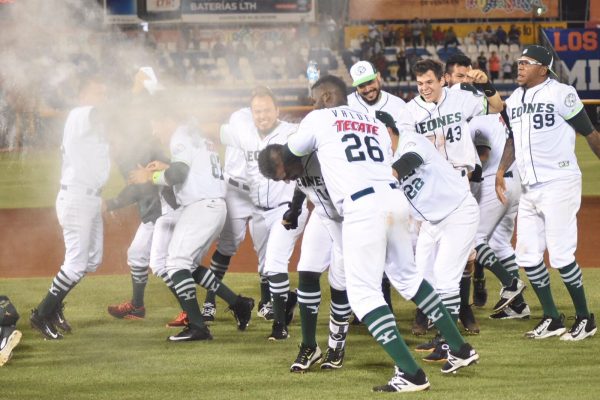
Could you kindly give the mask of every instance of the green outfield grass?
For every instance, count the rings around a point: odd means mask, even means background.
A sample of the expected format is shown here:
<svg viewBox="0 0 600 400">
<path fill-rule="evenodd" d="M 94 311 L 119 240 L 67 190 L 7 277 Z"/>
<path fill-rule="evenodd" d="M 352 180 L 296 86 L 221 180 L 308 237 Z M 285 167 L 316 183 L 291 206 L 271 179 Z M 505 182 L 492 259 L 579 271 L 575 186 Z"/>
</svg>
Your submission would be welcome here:
<svg viewBox="0 0 600 400">
<path fill-rule="evenodd" d="M 58 150 L 54 151 L 29 150 L 24 152 L 0 153 L 0 208 L 19 208 L 52 207 L 54 204 L 58 188 L 60 176 L 60 154 Z M 586 142 L 582 137 L 578 137 L 576 147 L 577 156 L 583 175 L 583 195 L 600 195 L 600 162 L 589 148 Z M 123 177 L 113 168 L 109 181 L 103 193 L 103 198 L 108 198 L 116 194 L 124 185 Z"/>
<path fill-rule="evenodd" d="M 280 343 L 267 342 L 266 337 L 270 331 L 270 323 L 253 318 L 246 332 L 237 332 L 233 318 L 222 303 L 218 304 L 217 320 L 211 329 L 214 337 L 212 342 L 169 343 L 164 339 L 175 330 L 164 328 L 166 322 L 179 311 L 171 294 L 157 278 L 150 279 L 146 298 L 147 316 L 143 321 L 115 320 L 106 313 L 107 304 L 125 299 L 130 292 L 129 276 L 88 276 L 66 299 L 66 314 L 75 332 L 61 341 L 45 341 L 28 327 L 28 313 L 46 292 L 50 279 L 20 279 L 0 280 L 1 292 L 10 296 L 23 316 L 18 324 L 24 336 L 11 361 L 0 369 L 0 398 L 13 400 L 40 399 L 256 399 L 341 399 L 390 398 L 395 395 L 371 394 L 370 387 L 387 382 L 392 373 L 392 363 L 369 335 L 364 326 L 351 327 L 345 364 L 342 370 L 331 372 L 315 370 L 303 375 L 292 374 L 287 370 L 295 358 L 300 337 L 299 318 L 292 323 L 290 340 Z M 599 336 L 582 342 L 561 342 L 556 338 L 536 341 L 523 338 L 522 333 L 533 327 L 541 315 L 540 307 L 529 289 L 525 295 L 532 306 L 534 319 L 529 321 L 493 321 L 487 318 L 491 304 L 485 309 L 477 309 L 476 314 L 482 326 L 482 334 L 467 338 L 481 354 L 480 363 L 448 377 L 439 372 L 440 366 L 421 363 L 432 384 L 431 390 L 425 393 L 402 395 L 412 399 L 524 399 L 528 400 L 556 398 L 597 399 L 600 388 Z M 394 295 L 394 304 L 402 334 L 411 348 L 422 341 L 409 334 L 413 306 Z M 584 278 L 591 310 L 600 310 L 600 269 L 584 269 Z M 230 274 L 225 279 L 229 285 L 247 295 L 259 296 L 256 274 Z M 552 280 L 557 306 L 569 316 L 574 311 L 558 274 L 552 272 Z M 326 347 L 328 290 L 323 288 L 324 301 L 319 319 L 319 344 Z M 490 304 L 496 301 L 498 285 L 490 276 Z"/>
</svg>

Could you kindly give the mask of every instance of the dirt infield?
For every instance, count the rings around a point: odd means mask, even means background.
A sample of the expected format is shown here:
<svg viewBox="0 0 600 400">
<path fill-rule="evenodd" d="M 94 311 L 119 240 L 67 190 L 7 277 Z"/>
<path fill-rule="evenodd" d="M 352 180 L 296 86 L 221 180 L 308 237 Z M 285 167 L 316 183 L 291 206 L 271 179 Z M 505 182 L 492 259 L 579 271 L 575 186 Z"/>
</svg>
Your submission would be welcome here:
<svg viewBox="0 0 600 400">
<path fill-rule="evenodd" d="M 2 244 L 0 248 L 0 278 L 19 277 L 35 277 L 54 276 L 63 260 L 64 248 L 62 233 L 53 208 L 42 209 L 12 209 L 0 210 L 0 226 L 2 230 Z M 130 272 L 126 262 L 127 248 L 139 223 L 135 207 L 119 211 L 116 217 L 105 220 L 105 238 L 104 261 L 97 274 L 124 274 Z M 578 217 L 579 246 L 576 254 L 579 264 L 584 267 L 600 267 L 600 251 L 597 250 L 595 241 L 596 232 L 600 232 L 600 197 L 584 197 Z M 238 253 L 232 260 L 231 271 L 240 272 L 256 272 L 257 260 L 248 235 Z M 299 253 L 298 245 L 291 263 L 291 270 L 295 270 Z M 212 248 L 208 255 L 212 254 Z"/>
</svg>

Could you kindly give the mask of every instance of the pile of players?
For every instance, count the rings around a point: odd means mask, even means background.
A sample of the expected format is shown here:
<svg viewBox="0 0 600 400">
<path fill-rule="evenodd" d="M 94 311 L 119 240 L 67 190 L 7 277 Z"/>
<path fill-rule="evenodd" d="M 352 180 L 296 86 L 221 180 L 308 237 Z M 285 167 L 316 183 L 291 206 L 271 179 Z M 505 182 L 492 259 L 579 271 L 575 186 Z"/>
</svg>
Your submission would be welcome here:
<svg viewBox="0 0 600 400">
<path fill-rule="evenodd" d="M 107 308 L 113 317 L 133 319 L 145 317 L 143 298 L 149 269 L 163 280 L 177 298 L 183 312 L 168 325 L 184 328 L 170 342 L 212 339 L 207 323 L 215 319 L 217 295 L 228 304 L 241 330 L 247 326 L 255 300 L 236 294 L 221 281 L 249 226 L 258 261 L 261 291 L 257 315 L 273 322 L 269 340 L 286 340 L 296 301 L 301 316 L 302 344 L 290 371 L 303 373 L 320 360 L 322 369 L 342 368 L 351 313 L 362 322 L 395 363 L 394 377 L 374 391 L 419 391 L 431 386 L 399 333 L 392 310 L 382 291 L 383 276 L 406 299 L 417 304 L 414 334 L 424 334 L 434 324 L 438 334 L 415 349 L 427 353 L 423 360 L 442 363 L 442 373 L 450 373 L 477 362 L 479 355 L 462 337 L 456 323 L 460 320 L 469 334 L 480 332 L 469 303 L 473 269 L 478 306 L 486 303 L 484 269 L 490 270 L 503 285 L 491 319 L 528 318 L 531 312 L 522 295 L 525 285 L 518 275 L 522 266 L 542 306 L 543 318 L 526 336 L 537 340 L 559 335 L 561 340 L 581 340 L 596 334 L 595 316 L 588 311 L 580 269 L 575 260 L 576 218 L 581 196 L 581 176 L 574 154 L 575 131 L 584 135 L 593 151 L 600 157 L 600 135 L 593 127 L 574 89 L 552 79 L 552 56 L 541 46 L 528 46 L 519 59 L 518 88 L 504 103 L 484 72 L 471 68 L 468 58 L 457 56 L 444 66 L 432 60 L 420 60 L 413 66 L 420 95 L 407 103 L 381 89 L 381 77 L 372 64 L 360 60 L 350 71 L 356 91 L 348 95 L 344 81 L 334 76 L 321 77 L 311 88 L 315 108 L 297 125 L 279 120 L 276 97 L 264 86 L 254 90 L 249 107 L 234 112 L 220 130 L 219 139 L 227 148 L 223 170 L 211 140 L 176 108 L 161 100 L 162 90 L 150 68 L 139 70 L 128 106 L 140 132 L 124 138 L 107 133 L 115 119 L 105 105 L 104 83 L 92 78 L 82 88 L 82 106 L 73 110 L 67 119 L 63 144 L 63 170 L 56 208 L 67 246 L 65 261 L 43 301 L 31 315 L 31 325 L 49 339 L 58 339 L 71 329 L 62 312 L 62 300 L 87 272 L 96 270 L 102 255 L 102 213 L 137 202 L 142 221 L 128 252 L 133 291 L 132 300 Z M 568 332 L 552 298 L 543 253 L 548 248 L 552 267 L 557 268 L 573 300 L 577 318 Z M 317 316 L 321 301 L 320 275 L 327 270 L 331 293 L 329 335 L 325 354 L 316 343 Z M 109 175 L 108 146 L 130 184 L 118 197 L 103 203 L 99 193 Z M 296 291 L 290 291 L 288 265 L 296 240 L 304 230 Z M 219 242 L 208 269 L 198 264 L 214 240 Z M 519 220 L 516 254 L 510 243 L 517 211 Z M 202 309 L 196 299 L 196 284 L 208 290 Z M 146 138 L 149 107 L 156 144 Z M 161 144 L 170 148 L 170 156 L 160 155 Z M 306 199 L 315 206 L 309 217 Z"/>
</svg>

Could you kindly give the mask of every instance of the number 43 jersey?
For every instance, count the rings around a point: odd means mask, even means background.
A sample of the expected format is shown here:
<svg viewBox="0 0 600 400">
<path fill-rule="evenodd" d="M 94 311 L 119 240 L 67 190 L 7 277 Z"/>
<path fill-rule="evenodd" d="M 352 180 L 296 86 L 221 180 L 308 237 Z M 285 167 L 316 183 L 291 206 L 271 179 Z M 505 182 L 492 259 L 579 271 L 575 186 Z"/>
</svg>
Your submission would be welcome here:
<svg viewBox="0 0 600 400">
<path fill-rule="evenodd" d="M 551 79 L 547 80 L 538 85 L 525 91 L 522 87 L 517 88 L 506 101 L 507 111 L 514 136 L 515 152 L 516 161 L 523 184 L 529 185 L 567 176 L 581 175 L 574 152 L 575 146 L 575 130 L 566 122 L 582 110 L 583 105 L 574 88 Z"/>
<path fill-rule="evenodd" d="M 199 130 L 192 126 L 188 125 L 177 128 L 170 140 L 171 162 L 182 162 L 189 166 L 189 174 L 183 183 L 174 186 L 174 191 L 179 205 L 186 206 L 200 200 L 210 198 L 225 198 L 225 185 L 223 180 L 219 157 L 212 142 L 201 136 Z"/>
<path fill-rule="evenodd" d="M 364 189 L 371 188 L 376 191 L 378 186 L 397 182 L 392 174 L 391 164 L 392 154 L 390 137 L 385 125 L 373 117 L 351 109 L 346 106 L 332 108 L 312 111 L 301 122 L 297 132 L 291 135 L 288 140 L 289 149 L 297 156 L 304 156 L 316 150 L 327 189 L 339 214 L 343 217 L 343 203 L 352 195 Z"/>
<path fill-rule="evenodd" d="M 409 131 L 418 133 L 428 138 L 439 152 L 455 168 L 465 168 L 469 171 L 473 170 L 478 159 L 469 129 L 468 122 L 472 117 L 487 114 L 487 99 L 470 85 L 454 85 L 452 89 L 444 88 L 440 99 L 437 103 L 431 102 L 425 102 L 421 96 L 418 96 L 406 104 L 413 119 L 412 124 L 403 123 L 398 127 L 400 132 Z"/>
<path fill-rule="evenodd" d="M 400 180 L 401 187 L 410 204 L 413 217 L 419 220 L 434 223 L 440 222 L 456 209 L 470 193 L 467 185 L 465 185 L 462 179 L 427 139 L 417 134 L 411 133 L 401 133 L 394 159 L 398 159 L 405 153 L 416 153 L 424 162 L 406 177 Z"/>
</svg>

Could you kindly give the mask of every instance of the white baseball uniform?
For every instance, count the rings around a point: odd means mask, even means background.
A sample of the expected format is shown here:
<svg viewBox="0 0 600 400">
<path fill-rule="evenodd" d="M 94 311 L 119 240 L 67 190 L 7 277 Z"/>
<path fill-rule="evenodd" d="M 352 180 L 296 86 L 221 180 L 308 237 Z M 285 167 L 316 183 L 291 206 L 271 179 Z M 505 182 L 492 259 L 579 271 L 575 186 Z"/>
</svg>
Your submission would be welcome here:
<svg viewBox="0 0 600 400">
<path fill-rule="evenodd" d="M 346 286 L 343 265 L 342 234 L 342 219 L 333 205 L 324 181 L 317 153 L 313 152 L 303 157 L 302 161 L 304 169 L 303 175 L 297 179 L 297 186 L 307 197 L 314 207 L 304 231 L 299 262 L 297 268 L 298 272 L 303 271 L 322 273 L 329 268 L 328 277 L 330 286 L 338 290 L 345 290 Z"/>
<path fill-rule="evenodd" d="M 485 216 L 480 222 L 476 236 L 475 245 L 488 244 L 501 261 L 515 255 L 511 243 L 521 190 L 519 174 L 515 164 L 511 165 L 505 174 L 507 204 L 503 204 L 498 200 L 495 190 L 495 175 L 498 168 L 505 144 L 507 135 L 507 128 L 499 113 L 473 118 L 469 124 L 475 145 L 483 143 L 490 148 L 489 159 L 482 163 L 482 181 L 480 186 L 479 201 L 480 215 Z"/>
<path fill-rule="evenodd" d="M 225 190 L 218 153 L 216 152 L 212 143 L 201 135 L 196 127 L 189 125 L 178 127 L 170 139 L 171 164 L 178 162 L 185 163 L 189 168 L 188 176 L 183 183 L 174 185 L 173 188 L 177 201 L 181 206 L 181 215 L 175 226 L 168 248 L 166 267 L 170 277 L 179 270 L 186 269 L 192 271 L 217 237 L 223 226 L 226 217 Z"/>
<path fill-rule="evenodd" d="M 79 281 L 86 273 L 95 271 L 102 261 L 103 249 L 103 222 L 101 212 L 101 191 L 108 178 L 110 170 L 109 145 L 104 135 L 103 127 L 97 123 L 92 123 L 91 118 L 94 108 L 89 106 L 74 108 L 67 117 L 61 149 L 62 155 L 61 188 L 56 199 L 56 210 L 59 222 L 62 227 L 66 251 L 64 262 L 60 269 L 73 282 Z"/>
<path fill-rule="evenodd" d="M 261 150 L 269 144 L 285 144 L 290 134 L 296 130 L 297 126 L 280 120 L 272 131 L 263 139 L 256 128 L 249 107 L 237 111 L 232 114 L 228 123 L 221 128 L 221 142 L 226 145 L 237 148 L 243 151 L 246 159 L 246 175 L 248 184 L 250 188 L 250 198 L 254 204 L 250 228 L 255 250 L 258 257 L 258 272 L 262 275 L 268 275 L 288 272 L 288 264 L 297 239 L 303 231 L 307 218 L 307 212 L 305 206 L 298 222 L 298 228 L 293 230 L 286 230 L 281 223 L 281 217 L 287 210 L 292 199 L 295 185 L 292 183 L 278 182 L 265 178 L 260 172 L 258 166 L 258 156 Z"/>
<path fill-rule="evenodd" d="M 247 226 L 252 216 L 253 204 L 250 198 L 250 187 L 247 181 L 246 172 L 246 161 L 244 153 L 241 149 L 227 145 L 225 153 L 225 157 L 223 173 L 227 188 L 225 201 L 227 205 L 227 217 L 222 231 L 219 236 L 217 247 L 217 251 L 221 254 L 227 256 L 234 256 L 245 237 Z M 244 113 L 251 120 L 250 109 L 244 109 Z"/>
<path fill-rule="evenodd" d="M 375 117 L 376 111 L 384 111 L 392 116 L 397 126 L 398 126 L 402 123 L 410 123 L 409 111 L 406 102 L 402 99 L 387 92 L 381 90 L 379 99 L 375 104 L 371 105 L 365 102 L 363 98 L 359 95 L 358 91 L 351 93 L 347 98 L 349 107 Z"/>
<path fill-rule="evenodd" d="M 388 274 L 390 280 L 406 298 L 413 298 L 423 279 L 415 268 L 408 229 L 408 204 L 405 197 L 395 188 L 397 183 L 391 172 L 391 142 L 386 128 L 381 122 L 366 114 L 342 106 L 335 108 L 311 111 L 302 121 L 297 132 L 289 138 L 288 145 L 291 151 L 298 156 L 306 155 L 317 149 L 322 172 L 328 192 L 337 211 L 344 219 L 342 226 L 343 256 L 349 302 L 356 315 L 361 319 L 368 313 L 378 307 L 386 305 L 381 289 L 381 281 L 387 261 L 394 260 L 398 266 L 393 275 Z"/>
<path fill-rule="evenodd" d="M 579 209 L 581 200 L 581 174 L 574 151 L 575 145 L 575 130 L 566 122 L 584 108 L 575 89 L 549 78 L 536 86 L 525 90 L 521 87 L 517 88 L 506 101 L 507 111 L 513 132 L 516 162 L 521 178 L 522 190 L 517 219 L 518 227 L 516 252 L 518 265 L 525 267 L 538 266 L 543 260 L 543 252 L 548 249 L 551 267 L 561 268 L 574 262 L 577 242 L 577 224 L 576 215 Z"/>
<path fill-rule="evenodd" d="M 466 178 L 467 173 L 473 170 L 478 159 L 468 127 L 468 120 L 472 117 L 487 114 L 487 99 L 481 94 L 468 90 L 451 90 L 447 88 L 443 88 L 442 96 L 437 103 L 424 101 L 419 95 L 406 104 L 412 119 L 410 124 L 402 123 L 398 128 L 400 132 L 407 131 L 415 132 L 423 135 L 431 141 L 446 160 Z"/>
<path fill-rule="evenodd" d="M 479 209 L 467 186 L 462 183 L 462 179 L 443 158 L 429 141 L 418 134 L 403 132 L 400 136 L 395 158 L 399 158 L 405 153 L 416 153 L 424 162 L 411 173 L 399 181 L 408 201 L 412 207 L 411 211 L 414 218 L 423 222 L 421 226 L 416 248 L 416 265 L 427 281 L 431 283 L 442 299 L 452 296 L 457 296 L 459 292 L 459 284 L 475 235 L 479 221 Z M 452 307 L 445 303 L 447 308 Z"/>
</svg>

